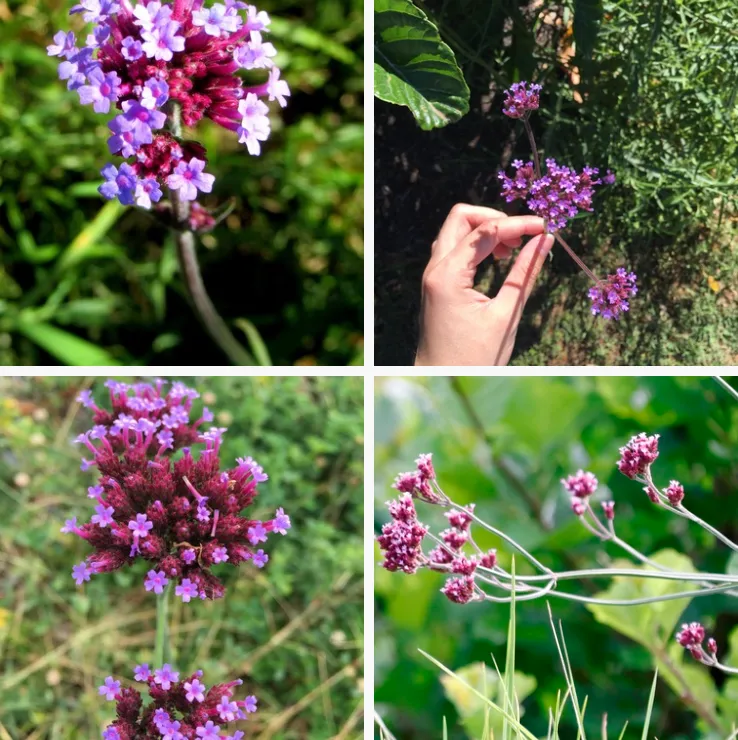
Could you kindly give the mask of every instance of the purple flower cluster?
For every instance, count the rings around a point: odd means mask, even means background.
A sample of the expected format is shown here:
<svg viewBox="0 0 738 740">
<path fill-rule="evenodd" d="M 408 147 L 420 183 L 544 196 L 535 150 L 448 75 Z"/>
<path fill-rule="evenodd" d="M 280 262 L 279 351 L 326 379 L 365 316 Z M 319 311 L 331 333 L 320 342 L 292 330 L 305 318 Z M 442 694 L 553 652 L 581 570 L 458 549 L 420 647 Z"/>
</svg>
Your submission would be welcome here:
<svg viewBox="0 0 738 740">
<path fill-rule="evenodd" d="M 430 503 L 439 503 L 442 499 L 438 492 L 434 490 L 436 477 L 432 461 L 432 453 L 420 455 L 416 462 L 416 471 L 401 473 L 396 476 L 393 487 L 402 493 L 408 493 L 415 497 Z"/>
<path fill-rule="evenodd" d="M 539 95 L 542 88 L 539 84 L 529 84 L 524 81 L 517 83 L 513 83 L 509 89 L 505 90 L 505 99 L 503 105 L 503 113 L 512 118 L 522 118 L 539 107 Z"/>
<path fill-rule="evenodd" d="M 659 454 L 658 445 L 659 435 L 648 436 L 643 432 L 631 438 L 627 445 L 620 448 L 620 458 L 617 463 L 618 470 L 631 479 L 640 478 L 647 474 L 652 463 L 657 459 Z"/>
<path fill-rule="evenodd" d="M 381 535 L 377 537 L 377 541 L 384 554 L 383 567 L 390 571 L 402 571 L 409 574 L 415 573 L 420 565 L 425 561 L 421 546 L 423 540 L 429 529 L 418 521 L 412 496 L 408 493 L 404 493 L 395 501 L 388 502 L 389 510 L 393 521 L 383 525 Z"/>
<path fill-rule="evenodd" d="M 79 94 L 80 102 L 105 115 L 115 108 L 120 112 L 108 123 L 111 133 L 108 143 L 111 153 L 135 160 L 118 168 L 108 165 L 102 171 L 105 181 L 100 190 L 102 197 L 147 208 L 161 199 L 164 185 L 178 192 L 183 200 L 194 200 L 199 192 L 211 193 L 214 177 L 203 172 L 207 161 L 204 148 L 194 142 L 181 142 L 164 129 L 172 120 L 174 104 L 179 108 L 182 122 L 191 127 L 205 116 L 236 134 L 251 154 L 257 155 L 270 132 L 269 110 L 261 96 L 285 106 L 290 92 L 273 61 L 276 51 L 272 44 L 262 39 L 270 24 L 269 15 L 239 0 L 228 0 L 205 9 L 203 0 L 144 0 L 134 5 L 130 0 L 84 0 L 69 12 L 82 15 L 84 21 L 95 25 L 80 47 L 73 32 L 57 32 L 47 54 L 61 58 L 58 77 Z M 246 87 L 237 73 L 241 70 L 268 70 L 268 80 Z"/>
<path fill-rule="evenodd" d="M 692 622 L 683 624 L 680 631 L 676 633 L 676 639 L 679 644 L 687 649 L 695 660 L 707 665 L 715 665 L 717 661 L 717 657 L 718 648 L 716 640 L 712 638 L 707 639 L 707 650 L 703 645 L 706 635 L 705 628 L 698 622 Z"/>
<path fill-rule="evenodd" d="M 231 735 L 224 735 L 222 725 L 246 718 L 257 710 L 257 698 L 249 695 L 243 700 L 233 700 L 234 689 L 242 684 L 241 679 L 216 685 L 208 689 L 202 681 L 203 671 L 199 670 L 187 678 L 180 680 L 180 674 L 167 663 L 152 672 L 146 664 L 134 668 L 135 681 L 146 683 L 152 702 L 144 708 L 141 692 L 133 688 L 121 689 L 121 682 L 108 676 L 98 692 L 108 700 L 116 702 L 117 719 L 102 732 L 103 740 L 126 740 L 162 738 L 166 740 L 242 740 L 246 733 L 237 730 Z"/>
<path fill-rule="evenodd" d="M 524 164 L 521 160 L 515 160 L 512 165 L 516 173 L 512 179 L 502 171 L 498 176 L 502 183 L 502 193 L 508 202 L 527 197 L 527 205 L 534 213 L 547 221 L 548 229 L 551 233 L 565 228 L 569 220 L 577 215 L 580 210 L 592 211 L 592 198 L 594 194 L 594 187 L 603 183 L 598 177 L 598 168 L 585 167 L 580 174 L 570 168 L 558 165 L 554 159 L 549 158 L 546 161 L 547 173 L 540 178 L 536 178 L 532 161 Z"/>
<path fill-rule="evenodd" d="M 607 279 L 599 283 L 589 290 L 589 296 L 592 302 L 591 310 L 593 315 L 599 315 L 607 319 L 619 319 L 621 313 L 629 311 L 629 297 L 637 294 L 637 276 L 632 272 L 628 272 L 623 268 L 618 268 L 614 274 L 608 275 Z"/>
<path fill-rule="evenodd" d="M 93 428 L 77 437 L 76 442 L 85 446 L 93 458 L 82 458 L 82 470 L 96 466 L 101 474 L 97 485 L 88 488 L 88 497 L 94 501 L 94 513 L 86 524 L 77 524 L 76 517 L 65 522 L 62 532 L 72 532 L 90 543 L 96 552 L 74 567 L 72 575 L 78 585 L 90 580 L 92 574 L 113 571 L 140 558 L 149 562 L 144 589 L 160 595 L 170 581 L 176 581 L 175 594 L 185 603 L 193 599 L 218 598 L 224 595 L 223 584 L 210 570 L 213 565 L 226 564 L 235 566 L 250 559 L 259 569 L 269 560 L 261 545 L 273 533 L 286 534 L 292 523 L 280 507 L 271 521 L 250 520 L 241 513 L 257 498 L 257 485 L 269 478 L 251 457 L 238 458 L 236 467 L 220 472 L 219 452 L 225 428 L 211 427 L 203 432 L 202 425 L 213 420 L 213 414 L 205 407 L 197 420 L 191 421 L 193 401 L 200 397 L 197 391 L 177 381 L 165 392 L 166 381 L 129 385 L 111 379 L 107 382 L 111 411 L 97 405 L 90 391 L 83 391 L 77 399 L 94 413 Z M 196 460 L 191 451 L 194 444 L 205 446 Z M 174 452 L 180 450 L 183 454 L 174 460 Z"/>
<path fill-rule="evenodd" d="M 585 516 L 589 507 L 587 499 L 597 491 L 598 485 L 598 481 L 596 477 L 593 473 L 584 471 L 580 469 L 577 473 L 571 475 L 561 481 L 565 489 L 571 495 L 571 507 L 572 511 L 576 516 L 581 517 Z M 606 518 L 610 520 L 614 519 L 614 501 L 606 501 L 601 504 Z"/>
</svg>

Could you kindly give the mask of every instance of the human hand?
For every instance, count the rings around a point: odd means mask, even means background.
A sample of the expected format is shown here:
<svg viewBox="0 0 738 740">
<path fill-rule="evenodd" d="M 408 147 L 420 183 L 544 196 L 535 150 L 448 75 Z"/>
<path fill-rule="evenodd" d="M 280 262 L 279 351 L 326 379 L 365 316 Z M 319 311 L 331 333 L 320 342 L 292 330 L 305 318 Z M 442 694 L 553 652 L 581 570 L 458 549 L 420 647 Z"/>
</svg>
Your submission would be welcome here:
<svg viewBox="0 0 738 740">
<path fill-rule="evenodd" d="M 533 216 L 510 217 L 496 210 L 459 203 L 453 207 L 432 246 L 432 255 L 423 275 L 420 338 L 415 364 L 428 366 L 451 365 L 506 365 L 511 356 L 521 315 L 542 266 L 554 243 L 554 236 L 544 234 L 544 220 Z M 498 258 L 509 258 L 516 247 L 520 246 L 524 235 L 534 236 L 522 249 L 497 295 L 490 298 L 473 289 L 473 281 L 478 265 L 491 254 Z"/>
</svg>

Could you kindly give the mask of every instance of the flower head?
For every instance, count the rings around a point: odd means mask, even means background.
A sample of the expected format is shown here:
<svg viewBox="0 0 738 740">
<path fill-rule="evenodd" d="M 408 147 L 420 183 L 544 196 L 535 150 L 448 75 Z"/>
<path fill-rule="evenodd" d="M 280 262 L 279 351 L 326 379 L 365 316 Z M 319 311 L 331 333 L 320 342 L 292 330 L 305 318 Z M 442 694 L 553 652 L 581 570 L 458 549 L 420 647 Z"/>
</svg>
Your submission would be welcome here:
<svg viewBox="0 0 738 740">
<path fill-rule="evenodd" d="M 203 172 L 205 165 L 205 161 L 194 158 L 187 162 L 180 161 L 168 179 L 167 184 L 171 189 L 179 191 L 180 196 L 183 200 L 192 201 L 196 199 L 198 190 L 207 193 L 211 192 L 213 183 L 215 179 L 213 175 Z"/>
<path fill-rule="evenodd" d="M 539 105 L 539 96 L 541 89 L 541 85 L 535 84 L 530 84 L 524 81 L 513 83 L 509 89 L 505 90 L 505 99 L 503 105 L 503 113 L 512 118 L 522 118 L 532 111 L 538 109 Z"/>
<path fill-rule="evenodd" d="M 644 432 L 632 437 L 626 446 L 620 448 L 620 459 L 616 465 L 621 473 L 632 479 L 644 475 L 659 455 L 658 444 L 659 435 L 647 436 Z"/>
<path fill-rule="evenodd" d="M 248 516 L 248 508 L 258 494 L 258 483 L 268 477 L 252 458 L 241 459 L 234 467 L 221 471 L 219 449 L 225 429 L 202 427 L 213 415 L 208 411 L 196 415 L 193 405 L 200 394 L 179 382 L 167 389 L 165 382 L 127 384 L 108 380 L 109 405 L 97 404 L 89 392 L 79 398 L 93 413 L 93 429 L 77 437 L 89 452 L 85 467 L 99 470 L 99 484 L 88 488 L 94 512 L 89 522 L 77 525 L 76 519 L 68 520 L 64 528 L 86 540 L 94 550 L 87 560 L 73 567 L 73 577 L 79 586 L 94 574 L 113 571 L 141 560 L 146 561 L 144 589 L 160 595 L 168 582 L 175 581 L 175 594 L 184 601 L 219 598 L 225 593 L 222 583 L 212 572 L 212 566 L 235 567 L 249 560 L 260 569 L 269 561 L 266 553 L 254 546 L 267 541 L 269 532 L 287 533 L 292 523 L 280 507 L 275 518 L 261 522 Z M 176 460 L 171 456 L 181 451 Z"/>
<path fill-rule="evenodd" d="M 411 494 L 404 493 L 397 500 L 390 502 L 389 507 L 393 521 L 388 523 L 383 526 L 381 535 L 377 537 L 377 541 L 384 554 L 383 567 L 391 571 L 402 571 L 409 574 L 415 573 L 424 560 L 421 544 L 428 531 L 427 527 L 418 521 Z"/>
<path fill-rule="evenodd" d="M 628 273 L 624 268 L 618 268 L 614 274 L 610 274 L 606 279 L 590 289 L 589 296 L 592 302 L 592 315 L 600 315 L 606 319 L 619 319 L 620 314 L 629 310 L 629 297 L 637 293 L 636 276 L 633 272 Z"/>
<path fill-rule="evenodd" d="M 452 578 L 446 581 L 441 591 L 449 600 L 455 603 L 462 604 L 467 603 L 473 599 L 475 585 L 473 576 L 468 575 L 460 578 Z"/>
<path fill-rule="evenodd" d="M 243 700 L 235 700 L 233 691 L 243 683 L 239 680 L 218 684 L 208 689 L 202 681 L 203 671 L 198 671 L 180 681 L 180 674 L 168 663 L 150 674 L 147 666 L 136 666 L 135 679 L 146 683 L 151 702 L 145 705 L 139 690 L 131 688 L 121 689 L 121 683 L 108 676 L 99 693 L 110 701 L 116 701 L 117 719 L 107 727 L 103 734 L 103 738 L 114 740 L 125 738 L 160 737 L 167 740 L 220 740 L 227 731 L 223 724 L 245 718 L 246 713 L 256 712 L 256 697 L 250 695 Z M 232 737 L 243 738 L 243 733 L 236 732 Z"/>
<path fill-rule="evenodd" d="M 586 472 L 579 470 L 578 472 L 561 481 L 568 493 L 575 497 L 584 498 L 594 494 L 597 489 L 598 483 L 597 478 L 590 472 Z"/>
<path fill-rule="evenodd" d="M 665 493 L 669 502 L 673 506 L 678 506 L 684 498 L 684 488 L 677 480 L 671 480 L 669 486 L 665 489 Z"/>
</svg>

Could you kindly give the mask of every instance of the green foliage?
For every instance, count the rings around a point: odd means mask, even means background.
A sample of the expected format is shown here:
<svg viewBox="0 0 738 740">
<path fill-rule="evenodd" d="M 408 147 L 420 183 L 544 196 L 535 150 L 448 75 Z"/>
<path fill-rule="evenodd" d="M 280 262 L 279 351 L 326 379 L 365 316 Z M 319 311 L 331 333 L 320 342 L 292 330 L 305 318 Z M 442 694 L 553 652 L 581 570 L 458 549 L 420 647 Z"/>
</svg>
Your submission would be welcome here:
<svg viewBox="0 0 738 740">
<path fill-rule="evenodd" d="M 141 211 L 105 203 L 96 192 L 101 167 L 109 160 L 106 119 L 78 103 L 78 96 L 57 79 L 57 60 L 46 56 L 45 48 L 57 29 L 80 25 L 66 14 L 72 2 L 57 0 L 41 3 L 25 1 L 3 5 L 0 32 L 0 340 L 0 364 L 85 364 L 90 343 L 112 360 L 93 364 L 196 365 L 205 350 L 217 364 L 224 360 L 194 318 L 179 275 L 174 244 L 167 229 Z M 214 209 L 233 199 L 234 211 L 197 246 L 205 283 L 219 311 L 235 330 L 238 320 L 249 321 L 258 344 L 262 339 L 274 364 L 349 364 L 362 358 L 363 294 L 363 139 L 362 86 L 363 4 L 358 0 L 272 0 L 264 7 L 274 18 L 273 38 L 281 53 L 279 61 L 293 94 L 287 109 L 273 111 L 273 134 L 260 157 L 250 157 L 229 132 L 207 123 L 198 126 L 198 139 L 209 148 L 210 170 L 216 174 L 215 192 L 205 203 Z M 62 341 L 43 341 L 56 328 Z"/>
<path fill-rule="evenodd" d="M 738 342 L 738 228 L 737 127 L 738 6 L 729 0 L 572 0 L 539 8 L 507 0 L 495 3 L 427 0 L 421 5 L 436 19 L 441 35 L 453 49 L 471 91 L 470 112 L 456 125 L 430 135 L 414 131 L 396 110 L 377 107 L 378 188 L 395 196 L 378 201 L 377 238 L 386 264 L 378 260 L 378 364 L 409 364 L 416 341 L 417 286 L 439 227 L 455 202 L 471 202 L 505 210 L 509 215 L 525 212 L 525 206 L 501 203 L 496 172 L 517 158 L 528 159 L 531 151 L 523 127 L 502 115 L 502 91 L 517 79 L 535 80 L 543 85 L 540 109 L 530 118 L 543 155 L 579 169 L 585 164 L 614 170 L 619 181 L 596 196 L 593 214 L 584 214 L 572 224 L 567 240 L 598 276 L 625 264 L 639 275 L 639 291 L 629 315 L 617 323 L 592 318 L 586 293 L 590 283 L 561 248 L 555 248 L 523 317 L 513 363 L 524 365 L 735 365 Z M 478 282 L 485 289 L 497 290 L 510 264 L 484 264 Z M 385 161 L 403 161 L 403 172 L 384 165 Z"/>
<path fill-rule="evenodd" d="M 678 567 L 723 572 L 729 561 L 728 552 L 703 530 L 652 506 L 639 486 L 617 472 L 618 448 L 639 431 L 660 434 L 660 455 L 653 470 L 658 482 L 675 478 L 684 483 L 689 507 L 723 532 L 736 537 L 733 499 L 738 478 L 738 403 L 710 378 L 623 377 L 463 378 L 388 378 L 378 381 L 375 399 L 375 531 L 387 518 L 384 502 L 396 494 L 389 486 L 397 472 L 410 469 L 419 452 L 431 452 L 442 488 L 461 504 L 475 502 L 480 517 L 511 535 L 549 567 L 558 570 L 595 567 L 623 555 L 622 549 L 594 540 L 573 517 L 559 480 L 582 466 L 598 475 L 602 497 L 616 500 L 618 535 L 646 554 L 675 561 Z M 726 661 L 738 657 L 738 604 L 727 595 L 712 595 L 690 601 L 669 601 L 646 613 L 646 607 L 597 609 L 597 617 L 582 604 L 549 598 L 553 613 L 563 626 L 579 706 L 587 702 L 583 723 L 587 736 L 600 737 L 604 713 L 612 738 L 629 722 L 625 737 L 641 737 L 655 667 L 660 673 L 648 736 L 681 740 L 726 738 L 707 719 L 715 714 L 725 726 L 738 722 L 738 683 L 713 676 L 708 669 L 695 663 L 673 639 L 674 623 L 699 619 L 717 639 Z M 490 654 L 501 655 L 508 640 L 508 609 L 496 604 L 452 605 L 440 592 L 443 575 L 425 572 L 410 576 L 377 569 L 375 576 L 375 703 L 386 724 L 403 740 L 438 736 L 445 716 L 450 740 L 481 739 L 465 730 L 460 713 L 446 695 L 437 671 L 417 656 L 420 648 L 451 669 L 490 662 Z M 561 659 L 552 636 L 544 600 L 517 603 L 516 670 L 536 680 L 536 689 L 523 703 L 525 727 L 537 737 L 546 737 L 550 710 L 563 700 Z M 590 597 L 603 589 L 663 589 L 663 582 L 643 579 L 643 583 L 567 582 L 565 590 Z M 481 532 L 475 538 L 481 548 L 496 547 L 503 566 L 511 565 L 510 550 L 494 536 Z M 562 714 L 559 737 L 575 738 L 579 729 L 572 707 Z M 434 507 L 418 506 L 420 521 L 443 527 L 444 518 Z M 685 699 L 676 682 L 681 676 L 693 687 L 701 707 Z M 516 568 L 522 575 L 524 564 L 515 559 Z"/>
<path fill-rule="evenodd" d="M 260 701 L 261 711 L 243 727 L 252 737 L 324 740 L 342 733 L 347 740 L 361 737 L 359 713 L 363 694 L 363 505 L 363 395 L 361 378 L 189 378 L 216 414 L 216 424 L 230 428 L 223 445 L 223 461 L 251 453 L 267 470 L 271 478 L 260 490 L 254 514 L 261 519 L 282 504 L 294 523 L 289 536 L 270 542 L 270 562 L 264 570 L 223 568 L 228 594 L 223 600 L 187 605 L 175 600 L 170 611 L 175 664 L 185 669 L 201 667 L 210 683 L 240 676 Z M 99 737 L 112 708 L 98 697 L 96 687 L 107 674 L 130 679 L 132 665 L 153 660 L 156 601 L 141 586 L 144 573 L 137 567 L 102 576 L 78 589 L 70 578 L 71 568 L 89 552 L 86 544 L 58 533 L 64 519 L 87 512 L 85 493 L 92 474 L 79 472 L 79 454 L 70 441 L 90 424 L 88 416 L 73 399 L 86 382 L 77 378 L 0 379 L 0 497 L 4 513 L 0 523 L 0 690 L 3 694 L 0 736 L 44 740 L 75 740 Z"/>
<path fill-rule="evenodd" d="M 469 110 L 469 89 L 452 51 L 440 38 L 438 30 L 423 12 L 410 0 L 375 0 L 374 12 L 375 34 L 374 94 L 382 100 L 409 108 L 421 128 L 425 130 L 442 127 L 461 118 Z"/>
</svg>

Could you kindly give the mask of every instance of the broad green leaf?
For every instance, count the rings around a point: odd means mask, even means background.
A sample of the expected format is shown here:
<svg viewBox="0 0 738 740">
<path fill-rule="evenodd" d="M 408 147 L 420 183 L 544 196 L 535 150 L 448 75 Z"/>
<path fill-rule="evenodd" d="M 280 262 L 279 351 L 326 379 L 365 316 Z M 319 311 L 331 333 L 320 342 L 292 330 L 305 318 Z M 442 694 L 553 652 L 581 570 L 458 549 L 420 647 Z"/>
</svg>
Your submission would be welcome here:
<svg viewBox="0 0 738 740">
<path fill-rule="evenodd" d="M 609 626 L 650 650 L 655 646 L 662 647 L 671 641 L 680 616 L 691 600 L 686 598 L 625 607 L 591 604 L 587 606 L 598 621 Z M 663 596 L 690 589 L 688 584 L 673 580 L 664 580 L 652 578 L 644 579 L 624 577 L 615 577 L 610 588 L 596 594 L 596 598 L 621 600 Z M 653 555 L 652 560 L 675 571 L 692 573 L 696 571 L 690 559 L 686 556 L 668 548 Z M 632 561 L 621 559 L 612 562 L 612 568 L 634 568 Z M 655 570 L 647 566 L 640 566 L 639 570 Z"/>
<path fill-rule="evenodd" d="M 377 97 L 388 102 L 408 107 L 421 128 L 425 130 L 442 127 L 458 120 L 469 111 L 469 89 L 452 51 L 441 39 L 437 27 L 409 0 L 375 0 L 375 39 L 374 92 Z"/>
<path fill-rule="evenodd" d="M 85 340 L 57 327 L 44 323 L 21 319 L 16 326 L 17 331 L 38 345 L 65 365 L 74 366 L 116 366 L 122 364 L 118 360 L 101 348 Z"/>
<path fill-rule="evenodd" d="M 479 661 L 454 671 L 460 681 L 445 675 L 440 679 L 447 697 L 454 705 L 460 717 L 467 734 L 472 738 L 482 738 L 485 721 L 485 710 L 490 706 L 478 694 L 489 697 L 500 696 L 499 677 L 494 670 Z M 514 675 L 515 697 L 520 704 L 535 691 L 537 683 L 535 678 L 516 671 Z M 504 719 L 499 713 L 493 713 L 489 718 L 490 736 L 499 737 L 502 732 Z M 497 698 L 497 704 L 513 716 L 515 711 L 504 700 Z"/>
</svg>

